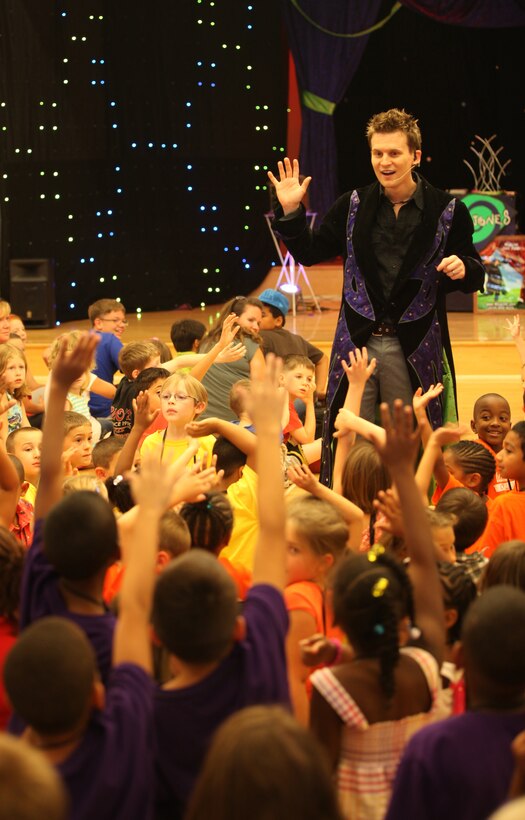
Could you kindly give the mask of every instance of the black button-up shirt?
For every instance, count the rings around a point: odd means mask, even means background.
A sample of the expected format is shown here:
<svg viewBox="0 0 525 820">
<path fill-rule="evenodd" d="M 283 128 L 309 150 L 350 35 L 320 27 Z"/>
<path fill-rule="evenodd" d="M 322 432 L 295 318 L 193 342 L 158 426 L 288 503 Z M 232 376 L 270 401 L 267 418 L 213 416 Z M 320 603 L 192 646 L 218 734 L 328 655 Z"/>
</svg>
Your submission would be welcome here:
<svg viewBox="0 0 525 820">
<path fill-rule="evenodd" d="M 382 283 L 385 302 L 389 299 L 393 287 L 406 253 L 407 248 L 415 230 L 422 220 L 424 203 L 422 182 L 418 177 L 416 190 L 411 198 L 400 209 L 396 218 L 394 207 L 382 190 L 380 197 L 380 202 L 371 239 L 380 279 Z"/>
</svg>

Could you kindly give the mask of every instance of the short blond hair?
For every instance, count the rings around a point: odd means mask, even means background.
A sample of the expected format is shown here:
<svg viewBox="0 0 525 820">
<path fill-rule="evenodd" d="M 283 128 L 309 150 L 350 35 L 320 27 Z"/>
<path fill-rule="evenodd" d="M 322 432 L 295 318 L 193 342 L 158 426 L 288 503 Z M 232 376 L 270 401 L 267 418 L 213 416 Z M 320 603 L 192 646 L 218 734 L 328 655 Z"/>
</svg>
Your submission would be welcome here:
<svg viewBox="0 0 525 820">
<path fill-rule="evenodd" d="M 62 485 L 63 497 L 74 492 L 83 491 L 88 491 L 97 493 L 107 501 L 108 499 L 108 493 L 104 482 L 94 475 L 90 474 L 86 475 L 80 475 L 70 476 L 65 479 Z"/>
<path fill-rule="evenodd" d="M 370 147 L 372 138 L 376 133 L 392 133 L 396 131 L 401 131 L 406 135 L 408 146 L 411 151 L 421 150 L 422 141 L 421 134 L 418 124 L 418 120 L 412 115 L 406 112 L 402 109 L 393 108 L 375 115 L 368 121 L 366 131 L 367 140 Z"/>
<path fill-rule="evenodd" d="M 11 314 L 11 307 L 9 303 L 5 300 L 0 299 L 0 319 L 3 319 L 7 317 Z"/>
<path fill-rule="evenodd" d="M 154 343 L 147 341 L 135 341 L 124 345 L 121 349 L 118 357 L 120 370 L 124 373 L 126 377 L 130 378 L 134 370 L 143 370 L 151 359 L 160 355 L 157 347 Z"/>
</svg>

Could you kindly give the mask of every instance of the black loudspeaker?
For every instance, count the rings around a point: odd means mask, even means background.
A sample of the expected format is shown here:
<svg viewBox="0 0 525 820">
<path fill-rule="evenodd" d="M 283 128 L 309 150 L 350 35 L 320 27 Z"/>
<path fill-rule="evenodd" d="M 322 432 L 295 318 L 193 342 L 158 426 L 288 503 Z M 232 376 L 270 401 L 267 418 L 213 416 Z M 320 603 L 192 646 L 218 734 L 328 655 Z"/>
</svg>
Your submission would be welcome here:
<svg viewBox="0 0 525 820">
<path fill-rule="evenodd" d="M 11 259 L 9 263 L 10 296 L 9 301 L 13 312 L 21 317 L 26 326 L 36 328 L 49 328 L 55 325 L 54 267 L 52 259 Z"/>
</svg>

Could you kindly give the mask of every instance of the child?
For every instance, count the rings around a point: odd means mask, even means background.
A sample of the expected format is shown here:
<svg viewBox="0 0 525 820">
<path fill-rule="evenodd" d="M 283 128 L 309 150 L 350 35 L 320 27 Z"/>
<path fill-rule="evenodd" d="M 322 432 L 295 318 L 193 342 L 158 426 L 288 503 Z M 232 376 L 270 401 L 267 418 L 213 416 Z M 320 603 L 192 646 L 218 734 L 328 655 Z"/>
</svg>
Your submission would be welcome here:
<svg viewBox="0 0 525 820">
<path fill-rule="evenodd" d="M 181 355 L 187 352 L 198 353 L 200 342 L 206 331 L 206 327 L 202 322 L 192 319 L 183 319 L 173 323 L 170 332 L 170 337 L 175 351 L 177 355 Z"/>
<path fill-rule="evenodd" d="M 70 444 L 77 438 L 84 440 L 85 457 L 91 458 L 91 447 L 87 440 L 91 434 L 91 426 L 84 417 L 74 418 L 70 427 L 61 416 L 76 415 L 63 412 L 66 396 L 71 384 L 85 372 L 97 345 L 97 336 L 81 335 L 74 350 L 67 353 L 67 340 L 63 340 L 51 374 L 48 410 L 45 417 L 42 446 L 41 479 L 37 492 L 35 508 L 35 528 L 33 542 L 27 556 L 21 592 L 20 621 L 21 629 L 46 615 L 58 615 L 70 620 L 85 631 L 93 646 L 102 680 L 106 681 L 109 675 L 115 618 L 107 609 L 102 598 L 102 586 L 106 568 L 119 557 L 116 523 L 110 505 L 94 492 L 76 492 L 62 499 L 62 451 L 64 446 L 75 462 Z"/>
<path fill-rule="evenodd" d="M 256 432 L 246 408 L 248 403 L 251 390 L 251 380 L 247 379 L 240 379 L 232 385 L 230 392 L 229 401 L 230 408 L 237 418 L 233 422 L 253 432 Z"/>
<path fill-rule="evenodd" d="M 189 440 L 186 430 L 186 426 L 205 410 L 207 402 L 207 391 L 202 384 L 190 375 L 183 375 L 175 373 L 164 382 L 160 398 L 162 415 L 167 422 L 167 428 L 163 431 L 158 431 L 146 437 L 141 445 L 141 456 L 148 453 L 156 453 L 161 460 L 168 463 L 174 460 L 187 448 Z M 199 438 L 200 447 L 196 458 L 201 459 L 205 457 L 208 463 L 210 459 L 215 439 L 212 435 Z"/>
<path fill-rule="evenodd" d="M 13 431 L 7 438 L 6 443 L 7 452 L 17 457 L 20 461 L 24 469 L 25 479 L 30 485 L 22 497 L 34 506 L 36 491 L 40 478 L 40 463 L 41 453 L 42 431 L 36 428 L 30 427 L 23 427 L 18 430 Z"/>
<path fill-rule="evenodd" d="M 407 738 L 423 725 L 436 717 L 438 704 L 439 670 L 443 657 L 445 636 L 442 592 L 424 505 L 416 489 L 413 466 L 419 445 L 418 431 L 414 431 L 412 410 L 395 401 L 393 427 L 386 403 L 381 405 L 381 416 L 385 434 L 384 443 L 378 438 L 376 445 L 395 482 L 401 506 L 414 593 L 414 608 L 410 584 L 402 566 L 375 549 L 366 556 L 354 556 L 343 560 L 336 574 L 333 587 L 333 603 L 336 622 L 344 631 L 355 653 L 354 660 L 334 667 L 318 670 L 310 677 L 314 688 L 311 707 L 311 727 L 327 750 L 337 776 L 337 785 L 342 812 L 345 817 L 383 818 L 399 757 Z M 408 647 L 412 608 L 429 652 Z"/>
<path fill-rule="evenodd" d="M 285 444 L 289 441 L 296 444 L 305 444 L 313 442 L 315 437 L 315 415 L 314 404 L 315 382 L 315 367 L 306 356 L 291 355 L 284 360 L 283 367 L 282 383 L 288 395 L 289 420 L 283 430 Z M 300 420 L 294 406 L 295 399 L 300 399 L 306 403 L 306 412 L 304 425 Z"/>
<path fill-rule="evenodd" d="M 501 544 L 490 560 L 486 564 L 485 570 L 481 578 L 480 591 L 483 592 L 491 587 L 501 584 L 513 586 L 525 591 L 525 542 L 521 540 L 512 540 Z"/>
<path fill-rule="evenodd" d="M 69 792 L 71 803 L 70 820 L 140 820 L 151 817 L 153 792 L 152 671 L 149 619 L 155 571 L 158 522 L 173 490 L 174 468 L 161 468 L 147 460 L 140 475 L 134 475 L 134 491 L 138 505 L 138 514 L 126 541 L 127 568 L 120 595 L 118 620 L 113 642 L 113 667 L 105 692 L 98 678 L 93 650 L 82 631 L 70 619 L 47 617 L 26 628 L 8 657 L 5 668 L 6 689 L 17 713 L 28 724 L 23 736 L 29 744 L 41 748 L 57 768 Z M 104 522 L 79 517 L 66 532 L 78 540 L 75 529 L 90 523 L 93 537 L 103 539 L 109 537 Z M 47 467 L 46 438 L 49 429 L 46 418 L 43 465 Z M 97 498 L 93 493 L 76 493 L 72 498 Z M 64 378 L 66 372 L 58 366 L 58 380 Z M 49 402 L 54 400 L 53 384 Z M 65 391 L 69 377 L 62 385 Z"/>
<path fill-rule="evenodd" d="M 216 556 L 232 578 L 236 586 L 239 599 L 244 601 L 251 583 L 251 573 L 241 565 L 234 565 L 224 556 L 220 555 L 222 549 L 228 545 L 231 537 L 234 523 L 234 513 L 226 493 L 220 492 L 207 493 L 204 499 L 198 502 L 188 503 L 181 508 L 180 515 L 186 523 L 189 529 L 191 540 L 191 547 L 205 550 Z"/>
<path fill-rule="evenodd" d="M 15 347 L 9 344 L 0 344 L 0 395 L 6 399 L 10 404 L 4 416 L 6 423 L 0 426 L 0 435 L 5 442 L 8 434 L 22 427 L 28 427 L 29 423 L 22 401 L 27 392 L 25 384 L 26 368 L 26 362 L 24 354 Z"/>
<path fill-rule="evenodd" d="M 443 494 L 455 486 L 459 487 L 463 486 L 472 490 L 487 501 L 496 471 L 496 463 L 493 455 L 489 449 L 480 442 L 464 440 L 450 445 L 443 453 L 443 459 L 448 475 L 443 471 L 442 475 L 435 472 L 438 486 L 432 500 L 437 503 Z M 442 485 L 445 478 L 446 484 Z"/>
<path fill-rule="evenodd" d="M 4 524 L 14 536 L 26 549 L 30 547 L 32 541 L 33 533 L 34 505 L 23 498 L 29 484 L 25 480 L 24 469 L 22 464 L 16 456 L 9 455 L 8 458 L 13 467 L 18 479 L 16 489 L 12 494 L 4 492 L 1 506 L 9 508 L 10 504 L 14 501 L 15 507 L 9 519 L 5 513 L 2 516 Z"/>
<path fill-rule="evenodd" d="M 284 326 L 289 309 L 289 303 L 287 297 L 279 291 L 274 289 L 266 289 L 260 294 L 259 299 L 263 306 L 263 312 L 260 330 L 265 355 L 270 352 L 284 359 L 288 356 L 294 354 L 308 358 L 315 367 L 315 373 L 316 391 L 319 398 L 324 397 L 326 393 L 326 383 L 328 372 L 328 357 L 319 349 L 299 335 L 285 330 Z"/>
<path fill-rule="evenodd" d="M 124 375 L 118 385 L 111 409 L 111 417 L 113 424 L 113 435 L 118 436 L 124 436 L 128 435 L 133 425 L 133 408 L 132 403 L 138 392 L 136 380 L 141 371 L 147 368 L 158 368 L 160 360 L 158 349 L 150 342 L 130 342 L 119 351 L 119 367 Z"/>
<path fill-rule="evenodd" d="M 155 698 L 155 712 L 157 792 L 156 817 L 175 817 L 190 795 L 212 734 L 229 715 L 248 705 L 271 703 L 289 704 L 284 647 L 288 621 L 282 593 L 285 581 L 284 497 L 279 443 L 282 398 L 276 389 L 278 374 L 271 358 L 264 384 L 254 384 L 252 413 L 257 429 L 259 484 L 258 500 L 260 525 L 253 572 L 253 583 L 239 619 L 236 589 L 228 574 L 215 558 L 201 550 L 193 550 L 175 561 L 159 576 L 154 596 L 153 623 L 157 636 L 172 655 L 172 667 L 177 675 L 158 691 Z"/>
<path fill-rule="evenodd" d="M 499 586 L 486 592 L 471 606 L 463 625 L 458 662 L 463 665 L 468 696 L 468 712 L 420 730 L 408 743 L 398 769 L 387 819 L 407 818 L 483 820 L 507 798 L 513 770 L 511 743 L 514 737 L 525 728 L 525 711 L 523 697 L 525 686 L 525 594 L 520 590 Z"/>
<path fill-rule="evenodd" d="M 326 760 L 312 736 L 280 707 L 252 707 L 243 710 L 227 720 L 218 731 L 210 747 L 185 820 L 230 820 L 234 818 L 249 818 L 253 820 L 267 820 L 270 816 L 276 820 L 340 820 Z"/>
<path fill-rule="evenodd" d="M 380 491 L 385 491 L 391 486 L 391 479 L 385 466 L 371 442 L 362 441 L 352 447 L 348 454 L 343 470 L 341 481 L 341 493 L 344 498 L 350 501 L 363 512 L 362 530 L 359 551 L 366 552 L 374 542 L 375 538 L 374 529 L 377 517 L 374 505 L 374 501 Z M 340 420 L 338 415 L 338 425 Z"/>
<path fill-rule="evenodd" d="M 35 820 L 39 818 L 47 820 L 68 820 L 68 802 L 63 784 L 55 769 L 38 749 L 33 749 L 23 741 L 5 734 L 0 734 L 0 792 L 2 796 L 0 807 L 0 820 Z"/>
<path fill-rule="evenodd" d="M 94 364 L 93 360 L 84 374 L 72 384 L 67 395 L 65 409 L 78 413 L 88 418 L 92 426 L 94 440 L 98 441 L 101 435 L 101 423 L 91 415 L 89 404 L 90 391 L 107 398 L 112 397 L 115 392 L 113 385 L 98 378 L 92 371 Z M 48 363 L 51 370 L 63 342 L 69 351 L 74 349 L 80 337 L 80 331 L 73 331 L 62 334 L 55 339 L 49 350 Z M 44 400 L 46 407 L 49 393 L 49 381 L 44 389 Z"/>
<path fill-rule="evenodd" d="M 92 328 L 96 331 L 100 341 L 96 353 L 96 363 L 93 373 L 103 381 L 113 383 L 114 376 L 119 369 L 118 355 L 123 345 L 120 338 L 124 331 L 127 324 L 125 307 L 120 301 L 111 299 L 99 299 L 88 307 L 88 315 Z M 111 410 L 111 399 L 92 393 L 89 404 L 91 414 L 96 418 L 109 418 Z"/>
<path fill-rule="evenodd" d="M 487 563 L 488 559 L 476 550 L 468 554 L 465 551 L 476 543 L 484 531 L 488 520 L 487 507 L 481 497 L 475 492 L 464 487 L 452 489 L 443 494 L 435 508 L 437 512 L 451 513 L 455 518 L 454 527 L 454 543 L 456 554 L 456 562 L 462 566 L 472 579 L 475 584 L 477 584 Z"/>
<path fill-rule="evenodd" d="M 0 527 L 0 575 L 1 579 L 0 592 L 0 731 L 5 731 L 12 712 L 11 707 L 6 698 L 3 683 L 3 672 L 5 660 L 10 650 L 16 641 L 18 633 L 18 624 L 20 600 L 20 588 L 25 555 L 25 551 L 23 547 L 4 527 Z"/>
<path fill-rule="evenodd" d="M 443 716 L 447 717 L 451 714 L 458 714 L 465 711 L 465 699 L 463 673 L 457 666 L 456 645 L 460 638 L 463 621 L 470 606 L 477 597 L 477 589 L 472 579 L 461 564 L 453 564 L 449 562 L 439 562 L 438 567 L 443 591 L 446 631 L 444 658 L 441 668 L 441 673 L 443 688 L 441 695 L 441 701 L 443 708 Z"/>
<path fill-rule="evenodd" d="M 309 703 L 306 682 L 311 670 L 301 661 L 300 642 L 315 633 L 339 639 L 343 636 L 340 631 L 334 628 L 332 609 L 327 599 L 327 581 L 329 575 L 345 552 L 348 536 L 348 527 L 340 513 L 329 502 L 311 496 L 292 500 L 287 507 L 286 533 L 287 547 L 287 585 L 285 591 L 285 600 L 290 620 L 290 627 L 286 644 L 289 685 L 295 717 L 302 725 L 308 725 Z"/>
<path fill-rule="evenodd" d="M 154 419 L 148 428 L 143 431 L 138 444 L 138 448 L 140 448 L 145 438 L 158 430 L 165 430 L 167 426 L 167 422 L 160 412 L 160 397 L 162 386 L 166 380 L 171 375 L 168 370 L 162 367 L 156 368 L 145 368 L 142 372 L 138 374 L 136 381 L 136 395 L 142 392 L 146 393 L 149 398 L 149 407 L 152 414 L 158 412 Z"/>
<path fill-rule="evenodd" d="M 496 459 L 499 472 L 503 479 L 514 480 L 520 492 L 510 492 L 500 493 L 493 501 L 490 512 L 488 525 L 482 537 L 484 555 L 489 558 L 502 542 L 522 537 L 525 530 L 525 457 L 525 422 L 518 422 L 505 436 L 502 448 L 497 455 Z"/>
<path fill-rule="evenodd" d="M 80 414 L 73 411 L 67 411 L 62 413 L 63 423 L 63 455 L 70 464 L 72 469 L 87 469 L 91 467 L 92 463 L 92 457 L 93 437 L 92 426 L 88 418 Z M 49 406 L 46 415 L 49 413 Z"/>
<path fill-rule="evenodd" d="M 100 480 L 104 481 L 108 478 L 113 477 L 115 473 L 114 470 L 119 454 L 125 442 L 115 436 L 110 436 L 96 443 L 92 452 L 92 461 L 94 468 L 95 474 Z"/>
<path fill-rule="evenodd" d="M 475 403 L 471 423 L 471 430 L 479 436 L 477 440 L 491 452 L 494 458 L 502 448 L 504 439 L 511 427 L 511 413 L 509 404 L 503 396 L 495 393 L 488 393 L 479 397 Z M 489 485 L 487 493 L 490 498 L 494 498 L 498 495 L 514 488 L 514 482 L 496 472 Z"/>
<path fill-rule="evenodd" d="M 440 511 L 427 509 L 427 515 L 430 525 L 436 560 L 443 562 L 455 563 L 456 559 L 455 541 L 454 524 L 456 520 L 454 515 Z"/>
</svg>

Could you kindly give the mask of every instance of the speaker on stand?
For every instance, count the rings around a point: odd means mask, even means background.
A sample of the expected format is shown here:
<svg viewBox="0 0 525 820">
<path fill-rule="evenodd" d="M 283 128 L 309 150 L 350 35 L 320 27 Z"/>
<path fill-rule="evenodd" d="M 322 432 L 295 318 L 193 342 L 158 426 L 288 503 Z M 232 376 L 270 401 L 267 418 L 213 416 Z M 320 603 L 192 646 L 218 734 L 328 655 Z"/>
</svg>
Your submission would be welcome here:
<svg viewBox="0 0 525 820">
<path fill-rule="evenodd" d="M 54 262 L 50 259 L 11 259 L 9 263 L 10 303 L 12 312 L 20 316 L 26 326 L 34 328 L 49 328 L 54 326 L 56 314 L 54 290 Z"/>
</svg>

